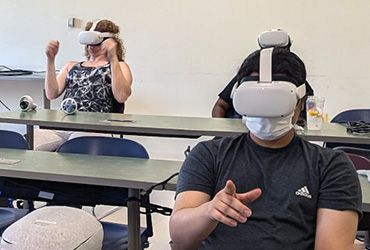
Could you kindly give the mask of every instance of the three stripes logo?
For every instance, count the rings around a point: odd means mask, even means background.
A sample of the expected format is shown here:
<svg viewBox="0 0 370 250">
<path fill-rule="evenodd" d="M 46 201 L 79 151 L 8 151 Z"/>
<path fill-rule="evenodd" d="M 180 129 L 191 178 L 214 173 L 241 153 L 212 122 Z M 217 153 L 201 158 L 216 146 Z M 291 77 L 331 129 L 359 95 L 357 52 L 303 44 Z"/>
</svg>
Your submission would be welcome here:
<svg viewBox="0 0 370 250">
<path fill-rule="evenodd" d="M 305 186 L 301 188 L 297 191 L 296 192 L 295 194 L 299 196 L 302 196 L 310 199 L 313 197 L 310 194 L 308 189 L 307 186 Z"/>
</svg>

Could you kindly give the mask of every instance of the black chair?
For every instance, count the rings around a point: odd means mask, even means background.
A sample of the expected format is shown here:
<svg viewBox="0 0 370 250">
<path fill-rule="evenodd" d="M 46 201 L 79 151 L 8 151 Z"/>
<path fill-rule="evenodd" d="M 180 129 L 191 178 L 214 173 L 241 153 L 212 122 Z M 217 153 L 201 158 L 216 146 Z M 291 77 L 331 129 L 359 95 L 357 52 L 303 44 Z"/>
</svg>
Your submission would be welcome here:
<svg viewBox="0 0 370 250">
<path fill-rule="evenodd" d="M 335 150 L 341 150 L 349 154 L 354 154 L 362 156 L 370 160 L 370 150 L 368 149 L 354 147 L 344 146 L 341 146 L 333 148 Z"/>
<path fill-rule="evenodd" d="M 0 196 L 0 201 L 2 205 L 7 207 L 0 207 L 0 234 L 10 225 L 16 221 L 21 218 L 29 212 L 29 209 L 22 209 L 14 208 L 12 204 L 13 199 L 6 197 Z M 14 131 L 0 130 L 0 148 L 4 148 L 19 149 L 28 150 L 29 148 L 28 143 L 22 135 Z M 2 179 L 0 176 L 0 182 Z"/>
<path fill-rule="evenodd" d="M 124 113 L 125 105 L 125 103 L 121 103 L 117 102 L 114 98 L 113 103 L 113 113 Z"/>
<path fill-rule="evenodd" d="M 19 149 L 23 149 L 27 150 L 29 149 L 29 145 L 25 138 L 20 134 L 14 131 L 0 130 L 0 139 L 1 137 L 0 144 L 0 148 L 6 148 Z"/>
<path fill-rule="evenodd" d="M 92 154 L 93 155 L 119 156 L 123 157 L 146 158 L 150 158 L 145 148 L 140 144 L 134 141 L 121 138 L 93 136 L 88 136 L 86 137 L 80 137 L 69 140 L 58 148 L 56 152 L 63 153 Z M 103 249 L 127 249 L 128 245 L 128 226 L 122 224 L 107 222 L 101 222 L 103 226 L 104 232 Z M 144 227 L 140 228 L 141 236 L 141 245 L 142 249 L 147 248 L 149 245 L 148 238 L 153 236 L 152 219 L 148 209 L 146 209 L 146 228 Z M 141 197 L 142 201 L 149 203 L 149 194 Z M 118 198 L 123 200 L 128 198 L 128 193 L 126 197 L 121 194 Z"/>
<path fill-rule="evenodd" d="M 370 123 L 370 109 L 350 109 L 352 110 L 347 110 L 340 113 L 335 116 L 331 121 L 331 123 L 342 123 L 353 122 L 357 122 L 361 121 L 366 123 Z M 370 151 L 370 144 L 363 144 L 343 143 L 338 143 L 326 142 L 324 147 L 333 148 L 343 146 L 353 147 L 360 148 L 369 149 Z"/>
<path fill-rule="evenodd" d="M 29 147 L 28 143 L 22 135 L 14 131 L 0 130 L 0 148 L 24 149 L 29 149 Z M 0 197 L 0 206 L 2 207 L 6 206 L 6 207 L 10 205 L 10 201 L 6 198 Z"/>
</svg>

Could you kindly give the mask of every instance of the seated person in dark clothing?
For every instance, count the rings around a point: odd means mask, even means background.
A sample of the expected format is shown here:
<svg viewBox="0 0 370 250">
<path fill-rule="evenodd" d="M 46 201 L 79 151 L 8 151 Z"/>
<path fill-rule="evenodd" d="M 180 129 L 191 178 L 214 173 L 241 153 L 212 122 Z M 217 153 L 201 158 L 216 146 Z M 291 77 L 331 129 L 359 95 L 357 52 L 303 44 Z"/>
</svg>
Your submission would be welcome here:
<svg viewBox="0 0 370 250">
<path fill-rule="evenodd" d="M 322 250 L 353 249 L 358 221 L 361 216 L 361 189 L 358 177 L 353 164 L 345 153 L 313 144 L 298 136 L 293 128 L 305 103 L 305 84 L 306 74 L 305 65 L 298 56 L 287 50 L 280 48 L 257 50 L 246 58 L 237 75 L 237 80 L 242 83 L 233 93 L 235 109 L 242 114 L 249 133 L 203 141 L 194 147 L 185 160 L 179 174 L 174 208 L 170 220 L 171 249 L 250 250 L 269 249 Z M 247 102 L 243 102 L 246 96 L 250 97 Z M 272 66 L 266 70 L 266 65 Z"/>
<path fill-rule="evenodd" d="M 212 110 L 212 117 L 241 118 L 241 115 L 236 112 L 234 108 L 231 96 L 232 90 L 237 82 L 236 75 L 228 84 L 219 95 L 219 97 L 214 106 Z M 260 48 L 276 47 L 283 48 L 289 50 L 292 44 L 290 37 L 286 31 L 280 29 L 278 30 L 273 30 L 264 32 L 259 36 L 258 41 Z M 301 112 L 297 125 L 304 125 L 306 118 L 306 112 L 305 107 Z M 307 95 L 314 95 L 314 92 L 312 88 L 309 83 L 305 79 L 306 91 Z"/>
</svg>

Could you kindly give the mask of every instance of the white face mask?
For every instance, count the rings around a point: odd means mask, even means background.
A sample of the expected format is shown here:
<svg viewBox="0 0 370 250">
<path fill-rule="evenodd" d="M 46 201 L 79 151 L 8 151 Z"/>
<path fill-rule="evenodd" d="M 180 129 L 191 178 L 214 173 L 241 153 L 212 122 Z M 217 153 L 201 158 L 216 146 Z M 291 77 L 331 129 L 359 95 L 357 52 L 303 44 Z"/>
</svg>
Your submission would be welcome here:
<svg viewBox="0 0 370 250">
<path fill-rule="evenodd" d="M 291 113 L 291 114 L 285 117 L 272 118 L 268 118 L 250 117 L 243 116 L 242 121 L 246 125 L 250 132 L 260 139 L 268 141 L 279 139 L 285 135 L 294 127 L 292 123 L 292 119 L 294 112 Z"/>
</svg>

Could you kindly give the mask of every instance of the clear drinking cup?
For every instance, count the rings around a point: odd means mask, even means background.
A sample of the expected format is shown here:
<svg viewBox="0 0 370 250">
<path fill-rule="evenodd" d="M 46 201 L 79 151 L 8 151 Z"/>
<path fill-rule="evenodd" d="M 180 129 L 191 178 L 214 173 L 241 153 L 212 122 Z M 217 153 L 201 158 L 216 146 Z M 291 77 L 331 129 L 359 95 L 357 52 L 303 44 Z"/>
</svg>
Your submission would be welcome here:
<svg viewBox="0 0 370 250">
<path fill-rule="evenodd" d="M 320 130 L 322 125 L 323 119 L 323 112 L 325 100 L 323 97 L 317 96 L 308 96 L 306 101 L 307 121 L 307 129 L 310 130 Z"/>
</svg>

